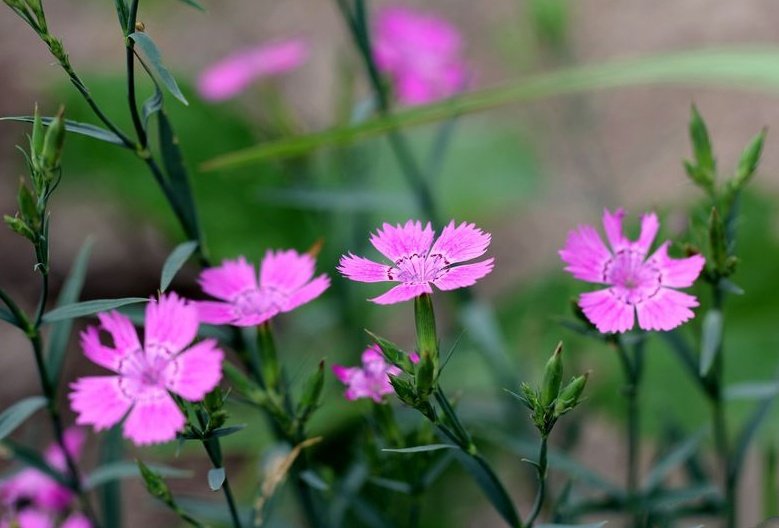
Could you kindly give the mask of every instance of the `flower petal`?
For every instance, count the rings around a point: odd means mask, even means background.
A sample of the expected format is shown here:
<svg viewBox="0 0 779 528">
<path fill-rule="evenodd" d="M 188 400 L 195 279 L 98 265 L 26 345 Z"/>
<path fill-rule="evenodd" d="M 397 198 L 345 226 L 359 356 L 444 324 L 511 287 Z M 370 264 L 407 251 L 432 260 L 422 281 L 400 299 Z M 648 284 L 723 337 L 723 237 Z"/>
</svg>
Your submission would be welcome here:
<svg viewBox="0 0 779 528">
<path fill-rule="evenodd" d="M 494 259 L 490 258 L 483 261 L 471 264 L 460 265 L 444 270 L 443 274 L 436 278 L 433 282 L 440 290 L 446 291 L 464 287 L 471 286 L 479 280 L 491 272 L 493 268 Z"/>
<path fill-rule="evenodd" d="M 200 273 L 199 282 L 204 292 L 213 297 L 226 301 L 230 301 L 245 291 L 258 288 L 255 267 L 247 262 L 243 256 L 235 260 L 224 260 L 220 266 L 206 269 Z"/>
<path fill-rule="evenodd" d="M 323 274 L 297 290 L 289 297 L 282 311 L 287 312 L 311 301 L 321 295 L 330 285 L 330 278 Z"/>
<path fill-rule="evenodd" d="M 428 283 L 422 284 L 401 284 L 391 289 L 387 292 L 375 298 L 369 299 L 376 304 L 392 304 L 409 300 L 425 293 L 432 293 L 432 289 Z"/>
<path fill-rule="evenodd" d="M 612 258 L 612 254 L 606 246 L 595 228 L 586 224 L 569 233 L 564 248 L 559 251 L 560 258 L 567 264 L 565 269 L 577 279 L 597 283 L 605 283 L 604 270 L 608 261 Z"/>
<path fill-rule="evenodd" d="M 340 365 L 332 365 L 332 371 L 333 373 L 339 381 L 345 384 L 349 384 L 353 376 L 359 369 L 355 367 L 348 367 Z"/>
<path fill-rule="evenodd" d="M 306 253 L 300 254 L 294 250 L 284 251 L 268 251 L 262 261 L 260 273 L 260 288 L 270 288 L 284 292 L 291 292 L 301 287 L 313 277 L 315 266 L 315 259 Z"/>
<path fill-rule="evenodd" d="M 182 350 L 190 344 L 196 336 L 199 325 L 198 310 L 186 300 L 172 293 L 161 297 L 157 302 L 153 300 L 147 304 L 145 322 L 145 349 L 147 353 L 155 353 L 155 348 L 159 347 L 168 353 L 174 354 Z"/>
<path fill-rule="evenodd" d="M 705 264 L 705 258 L 700 255 L 694 255 L 690 257 L 678 259 L 672 258 L 668 256 L 668 251 L 669 243 L 667 242 L 661 245 L 650 258 L 648 262 L 656 266 L 660 272 L 661 276 L 661 285 L 673 288 L 683 288 L 690 287 L 699 276 Z"/>
<path fill-rule="evenodd" d="M 121 378 L 117 376 L 102 376 L 100 377 L 84 377 L 71 384 L 72 391 L 69 395 L 72 410 L 77 414 L 76 423 L 80 425 L 93 425 L 97 431 L 111 427 L 121 420 L 133 404 L 133 400 L 121 390 L 120 383 Z"/>
<path fill-rule="evenodd" d="M 261 312 L 256 312 L 238 316 L 231 324 L 235 326 L 244 327 L 257 326 L 267 321 L 281 313 L 279 309 L 275 307 L 273 307 Z"/>
<path fill-rule="evenodd" d="M 166 387 L 171 391 L 190 401 L 201 401 L 205 395 L 217 386 L 222 376 L 222 362 L 224 354 L 217 346 L 216 340 L 207 339 L 189 348 L 170 361 L 164 373 Z"/>
<path fill-rule="evenodd" d="M 622 222 L 626 212 L 622 208 L 618 208 L 613 214 L 606 209 L 604 209 L 603 218 L 603 225 L 607 238 L 612 249 L 615 253 L 628 246 L 630 242 L 624 235 Z"/>
<path fill-rule="evenodd" d="M 394 262 L 404 257 L 408 257 L 415 254 L 421 256 L 426 255 L 433 241 L 434 232 L 429 221 L 424 227 L 420 221 L 408 220 L 404 226 L 398 225 L 394 226 L 386 223 L 371 237 L 370 241 L 377 250 Z"/>
<path fill-rule="evenodd" d="M 44 511 L 30 508 L 27 508 L 22 510 L 15 516 L 14 523 L 9 526 L 17 526 L 20 528 L 54 528 L 54 522 L 52 517 Z"/>
<path fill-rule="evenodd" d="M 611 288 L 597 291 L 585 293 L 580 296 L 579 305 L 588 319 L 603 333 L 610 333 L 614 332 L 621 333 L 631 329 L 634 325 L 634 306 L 621 301 L 612 293 Z"/>
<path fill-rule="evenodd" d="M 431 248 L 430 255 L 442 255 L 448 263 L 464 262 L 479 257 L 485 253 L 491 241 L 491 235 L 483 231 L 471 223 L 462 222 L 458 227 L 453 220 L 448 225 L 444 227 L 440 235 Z"/>
<path fill-rule="evenodd" d="M 170 441 L 176 438 L 176 433 L 183 429 L 186 421 L 185 417 L 171 397 L 167 392 L 160 390 L 150 390 L 149 398 L 137 402 L 128 416 L 124 424 L 123 431 L 125 437 L 131 440 L 137 445 L 145 445 Z"/>
<path fill-rule="evenodd" d="M 387 265 L 378 263 L 368 259 L 350 254 L 341 257 L 337 270 L 344 276 L 349 279 L 354 281 L 370 283 L 377 282 L 391 281 L 390 275 L 392 267 Z"/>
<path fill-rule="evenodd" d="M 644 255 L 648 255 L 651 246 L 657 234 L 659 227 L 659 222 L 657 216 L 653 211 L 642 215 L 641 220 L 641 229 L 639 237 L 637 241 L 633 243 L 634 247 L 640 250 Z"/>
<path fill-rule="evenodd" d="M 83 514 L 79 512 L 74 512 L 63 523 L 60 528 L 92 528 L 91 524 L 87 517 Z"/>
<path fill-rule="evenodd" d="M 233 305 L 228 303 L 212 301 L 193 301 L 192 305 L 196 308 L 199 320 L 202 323 L 214 325 L 222 325 L 232 323 L 236 318 L 236 314 Z"/>
<path fill-rule="evenodd" d="M 699 303 L 695 297 L 682 292 L 666 288 L 660 288 L 655 295 L 636 305 L 639 326 L 645 330 L 656 330 L 667 331 L 675 328 L 695 316 L 690 308 L 697 307 Z"/>
</svg>

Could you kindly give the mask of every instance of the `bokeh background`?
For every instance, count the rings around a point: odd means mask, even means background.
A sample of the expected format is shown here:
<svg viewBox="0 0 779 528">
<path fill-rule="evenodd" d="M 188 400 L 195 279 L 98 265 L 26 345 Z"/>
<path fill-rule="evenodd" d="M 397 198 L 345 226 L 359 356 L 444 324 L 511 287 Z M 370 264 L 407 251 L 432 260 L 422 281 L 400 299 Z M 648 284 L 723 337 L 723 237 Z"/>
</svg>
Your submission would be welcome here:
<svg viewBox="0 0 779 528">
<path fill-rule="evenodd" d="M 779 159 L 773 132 L 779 119 L 778 94 L 699 85 L 691 86 L 640 86 L 551 98 L 456 119 L 448 124 L 452 136 L 434 177 L 435 196 L 445 217 L 473 221 L 492 233 L 496 271 L 476 288 L 476 298 L 495 307 L 502 340 L 516 379 L 534 380 L 558 339 L 566 341 L 569 371 L 593 369 L 588 404 L 570 421 L 565 440 L 586 465 L 619 480 L 625 459 L 620 434 L 622 404 L 617 360 L 609 349 L 578 337 L 559 324 L 582 286 L 564 275 L 557 254 L 569 229 L 580 223 L 598 223 L 602 208 L 624 206 L 633 214 L 656 208 L 665 219 L 663 236 L 682 236 L 692 218 L 706 215 L 699 192 L 686 178 L 680 161 L 691 155 L 686 130 L 692 101 L 707 119 L 722 173 L 731 172 L 745 143 L 762 127 L 770 129 L 759 174 L 743 205 L 739 250 L 742 260 L 735 280 L 747 293 L 727 306 L 726 373 L 733 380 L 769 379 L 778 363 L 779 226 L 776 219 Z M 220 154 L 262 142 L 346 122 L 350 107 L 370 92 L 333 1 L 315 0 L 205 2 L 207 14 L 171 0 L 146 0 L 140 16 L 191 103 L 187 108 L 170 99 L 168 107 L 184 148 L 211 250 L 218 259 L 244 254 L 257 259 L 267 248 L 292 247 L 303 250 L 322 240 L 319 269 L 332 275 L 335 284 L 324 298 L 281 320 L 280 345 L 293 379 L 300 380 L 323 356 L 330 362 L 355 362 L 364 343 L 363 325 L 406 345 L 412 342 L 410 305 L 376 308 L 362 302 L 372 289 L 347 285 L 333 270 L 340 253 L 364 246 L 368 232 L 384 221 L 399 221 L 419 214 L 393 156 L 382 137 L 287 160 L 264 162 L 233 170 L 202 172 L 199 164 Z M 403 2 L 443 15 L 463 30 L 477 88 L 520 79 L 538 72 L 620 58 L 749 44 L 778 45 L 779 4 L 771 0 L 658 0 L 651 2 L 604 0 L 491 0 L 488 4 L 458 0 L 415 2 Z M 55 292 L 86 237 L 96 240 L 83 299 L 146 295 L 155 292 L 162 262 L 182 236 L 146 168 L 127 152 L 80 137 L 67 137 L 63 181 L 52 206 L 52 273 Z M 46 5 L 49 22 L 99 103 L 127 129 L 123 42 L 111 2 L 60 0 Z M 32 31 L 3 6 L 0 17 L 0 115 L 30 114 L 36 101 L 47 114 L 63 102 L 71 119 L 94 120 Z M 202 102 L 192 88 L 197 72 L 234 49 L 287 36 L 305 36 L 314 46 L 306 65 L 224 104 Z M 671 428 L 691 432 L 708 422 L 707 406 L 670 352 L 655 342 L 649 350 L 644 431 L 650 446 Z M 461 392 L 461 413 L 476 423 L 485 416 L 522 435 L 525 411 L 517 405 L 511 415 L 475 339 L 466 332 L 445 374 L 445 386 Z M 423 510 L 424 526 L 484 526 L 497 522 L 478 490 L 454 469 Z M 316 456 L 336 465 L 345 458 L 367 407 L 342 401 L 338 384 L 329 378 L 323 407 L 312 426 L 328 438 Z M 33 359 L 24 338 L 7 325 L 0 327 L 0 408 L 38 391 Z M 0 284 L 26 307 L 36 302 L 38 285 L 28 244 L 7 229 L 0 229 Z M 258 479 L 258 464 L 271 447 L 262 422 L 248 416 L 249 432 L 227 438 L 234 480 L 248 484 Z M 13 146 L 25 143 L 24 125 L 0 123 L 0 211 L 12 215 L 23 158 Z M 173 521 L 144 495 L 137 482 L 125 484 L 127 526 L 169 526 Z M 533 492 L 532 475 L 515 454 L 503 449 L 493 452 L 519 504 L 526 510 Z M 760 448 L 751 456 L 743 487 L 743 527 L 759 521 Z M 204 491 L 206 466 L 198 451 L 184 450 L 174 464 L 196 470 L 191 482 L 176 482 L 177 487 L 205 501 L 219 499 Z M 454 343 L 462 328 L 451 299 L 439 295 L 436 305 L 445 320 L 445 343 Z M 440 128 L 436 125 L 414 128 L 407 133 L 424 161 Z M 88 371 L 74 340 L 65 373 L 66 380 Z M 173 285 L 182 293 L 196 295 L 196 267 L 186 268 Z M 779 428 L 776 418 L 768 421 L 757 447 L 775 442 Z M 165 459 L 172 450 L 128 451 L 128 456 Z M 47 424 L 34 422 L 23 431 L 32 440 Z M 749 407 L 735 405 L 732 422 L 739 423 Z M 247 411 L 235 407 L 237 422 Z"/>
</svg>

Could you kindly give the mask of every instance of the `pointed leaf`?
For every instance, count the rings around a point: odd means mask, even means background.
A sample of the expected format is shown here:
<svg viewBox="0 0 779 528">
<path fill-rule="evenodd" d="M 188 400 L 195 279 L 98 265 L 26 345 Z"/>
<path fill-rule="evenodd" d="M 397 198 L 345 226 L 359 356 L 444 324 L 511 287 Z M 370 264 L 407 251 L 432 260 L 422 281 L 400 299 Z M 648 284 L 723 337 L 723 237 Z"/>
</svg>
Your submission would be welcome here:
<svg viewBox="0 0 779 528">
<path fill-rule="evenodd" d="M 305 470 L 299 474 L 299 478 L 308 485 L 312 488 L 321 491 L 326 491 L 330 489 L 329 484 L 322 479 L 317 473 L 312 470 Z"/>
<path fill-rule="evenodd" d="M 163 94 L 155 82 L 155 89 L 154 94 L 147 99 L 143 104 L 141 110 L 144 127 L 148 128 L 148 123 L 151 117 L 162 109 L 163 101 Z"/>
<path fill-rule="evenodd" d="M 170 199 L 174 200 L 173 206 L 177 208 L 182 219 L 187 236 L 194 240 L 200 240 L 200 229 L 197 217 L 196 209 L 188 172 L 185 166 L 177 138 L 165 111 L 161 111 L 158 116 L 159 142 L 164 166 L 172 195 Z"/>
<path fill-rule="evenodd" d="M 163 63 L 161 55 L 156 45 L 150 36 L 143 32 L 137 31 L 127 36 L 132 39 L 143 52 L 151 64 L 160 80 L 174 97 L 175 97 L 184 104 L 188 106 L 188 102 L 179 88 L 173 76 Z"/>
<path fill-rule="evenodd" d="M 522 524 L 512 500 L 492 470 L 484 459 L 479 454 L 471 455 L 461 450 L 457 450 L 455 455 L 466 470 L 476 482 L 490 501 L 496 510 L 510 526 L 522 526 Z"/>
<path fill-rule="evenodd" d="M 699 373 L 701 377 L 705 377 L 711 368 L 719 352 L 722 338 L 723 319 L 722 314 L 719 310 L 713 309 L 707 312 L 704 318 L 702 329 L 701 356 L 700 355 Z"/>
<path fill-rule="evenodd" d="M 212 430 L 208 435 L 209 438 L 218 438 L 228 436 L 236 433 L 241 431 L 246 428 L 247 424 L 239 424 L 227 427 L 223 427 Z"/>
<path fill-rule="evenodd" d="M 63 320 L 76 318 L 94 314 L 100 312 L 107 311 L 131 304 L 147 302 L 150 299 L 137 297 L 129 297 L 129 298 L 93 300 L 76 303 L 56 308 L 46 313 L 43 317 L 44 323 L 50 323 Z"/>
<path fill-rule="evenodd" d="M 675 469 L 686 462 L 689 458 L 693 456 L 705 435 L 705 431 L 700 431 L 673 449 L 668 453 L 650 470 L 645 479 L 643 486 L 648 493 L 651 492 L 661 485 L 665 479 Z"/>
<path fill-rule="evenodd" d="M 85 479 L 84 486 L 86 490 L 92 490 L 116 480 L 141 477 L 141 472 L 135 462 L 121 461 L 101 465 L 91 472 Z M 147 467 L 162 477 L 177 478 L 189 478 L 194 473 L 190 470 L 185 470 L 164 465 L 148 464 Z"/>
<path fill-rule="evenodd" d="M 761 399 L 774 396 L 779 393 L 779 382 L 745 382 L 728 386 L 724 392 L 724 397 L 728 400 L 742 400 Z"/>
<path fill-rule="evenodd" d="M 1 307 L 0 308 L 0 320 L 3 320 L 15 326 L 19 326 L 19 323 L 14 315 L 9 311 Z"/>
<path fill-rule="evenodd" d="M 197 249 L 198 245 L 198 241 L 188 241 L 179 245 L 174 249 L 166 260 L 163 267 L 161 276 L 160 291 L 165 292 L 175 276 L 185 263 Z"/>
<path fill-rule="evenodd" d="M 41 396 L 32 396 L 19 401 L 12 405 L 0 414 L 0 441 L 9 435 L 33 414 L 47 405 L 47 399 Z"/>
<path fill-rule="evenodd" d="M 66 119 L 65 124 L 66 131 L 89 137 L 120 146 L 126 147 L 120 137 L 108 130 L 93 124 L 78 122 Z M 9 116 L 0 118 L 0 120 L 34 123 L 34 116 Z M 42 125 L 49 126 L 53 121 L 54 117 L 41 117 Z"/>
<path fill-rule="evenodd" d="M 742 468 L 749 446 L 760 427 L 768 416 L 771 407 L 776 397 L 776 394 L 772 394 L 765 397 L 755 408 L 750 418 L 741 431 L 737 439 L 736 446 L 733 452 L 728 470 L 731 475 L 738 475 Z"/>
<path fill-rule="evenodd" d="M 179 0 L 184 3 L 197 9 L 204 12 L 206 11 L 205 7 L 197 1 L 195 0 Z"/>
<path fill-rule="evenodd" d="M 371 477 L 367 481 L 385 489 L 408 495 L 412 495 L 412 487 L 409 483 L 401 481 L 379 477 Z"/>
<path fill-rule="evenodd" d="M 77 302 L 80 296 L 86 276 L 89 259 L 93 243 L 92 239 L 88 238 L 82 246 L 74 261 L 69 273 L 60 292 L 57 302 L 58 307 L 70 305 Z M 51 331 L 47 353 L 48 369 L 51 381 L 56 385 L 71 335 L 73 323 L 73 319 L 64 319 L 53 325 Z"/>
<path fill-rule="evenodd" d="M 218 468 L 213 468 L 209 470 L 207 475 L 209 488 L 213 491 L 217 491 L 221 489 L 226 477 L 225 470 L 222 466 Z"/>
<path fill-rule="evenodd" d="M 413 453 L 434 451 L 444 449 L 459 449 L 457 445 L 451 444 L 431 444 L 427 445 L 423 445 L 405 448 L 385 448 L 381 450 L 385 452 L 400 453 Z"/>
<path fill-rule="evenodd" d="M 126 0 L 114 0 L 114 2 L 118 18 L 122 29 L 125 34 L 128 32 L 129 16 L 129 9 Z"/>
</svg>

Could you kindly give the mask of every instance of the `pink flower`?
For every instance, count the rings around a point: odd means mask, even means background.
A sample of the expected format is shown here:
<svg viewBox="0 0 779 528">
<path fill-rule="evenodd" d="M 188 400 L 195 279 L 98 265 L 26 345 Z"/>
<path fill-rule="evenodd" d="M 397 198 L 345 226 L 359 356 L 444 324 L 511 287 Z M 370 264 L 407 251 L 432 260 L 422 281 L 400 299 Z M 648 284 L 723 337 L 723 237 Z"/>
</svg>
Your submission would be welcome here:
<svg viewBox="0 0 779 528">
<path fill-rule="evenodd" d="M 170 293 L 147 305 L 145 320 L 144 345 L 140 343 L 136 330 L 128 318 L 115 311 L 98 314 L 102 329 L 111 335 L 112 345 L 103 345 L 98 327 L 89 327 L 81 335 L 81 342 L 85 355 L 93 362 L 115 372 L 114 376 L 93 376 L 81 378 L 71 385 L 71 407 L 77 414 L 77 424 L 92 424 L 96 430 L 106 429 L 126 418 L 123 428 L 124 435 L 139 446 L 173 440 L 185 426 L 186 418 L 170 394 L 173 393 L 188 401 L 198 401 L 217 386 L 221 378 L 221 364 L 224 355 L 212 338 L 189 346 L 196 337 L 199 325 L 197 311 L 192 304 Z"/>
<path fill-rule="evenodd" d="M 256 326 L 281 313 L 290 311 L 320 296 L 330 286 L 330 278 L 323 274 L 313 279 L 316 260 L 309 254 L 300 254 L 293 250 L 280 251 L 268 251 L 262 261 L 260 267 L 259 279 L 254 265 L 248 263 L 244 257 L 224 261 L 221 266 L 207 269 L 200 274 L 199 282 L 204 292 L 223 301 L 202 301 L 196 303 L 201 322 L 212 324 L 229 324 L 237 326 Z"/>
<path fill-rule="evenodd" d="M 383 264 L 350 254 L 341 257 L 337 271 L 352 280 L 362 282 L 377 282 L 392 281 L 402 283 L 382 295 L 370 300 L 378 304 L 393 304 L 411 299 L 425 293 L 432 293 L 431 282 L 441 290 L 452 290 L 473 285 L 478 280 L 490 273 L 493 267 L 493 258 L 470 264 L 452 266 L 458 263 L 472 260 L 484 254 L 491 240 L 490 235 L 477 228 L 474 224 L 462 223 L 457 227 L 453 220 L 444 228 L 437 240 L 433 244 L 434 232 L 429 222 L 423 227 L 421 222 L 410 220 L 405 224 L 393 226 L 386 223 L 370 240 L 373 246 L 393 263 Z"/>
<path fill-rule="evenodd" d="M 458 30 L 444 19 L 410 9 L 396 6 L 383 9 L 378 13 L 375 32 L 374 54 L 377 67 L 392 78 L 399 101 L 411 105 L 427 103 L 452 96 L 464 88 L 468 74 L 462 55 L 462 39 Z"/>
<path fill-rule="evenodd" d="M 613 214 L 604 210 L 603 223 L 610 248 L 605 245 L 594 227 L 583 225 L 570 232 L 565 247 L 558 253 L 567 265 L 565 269 L 578 279 L 589 282 L 608 285 L 607 289 L 581 294 L 579 305 L 587 317 L 602 333 L 617 332 L 621 333 L 633 328 L 637 312 L 639 327 L 645 330 L 670 330 L 695 316 L 690 308 L 698 306 L 697 298 L 673 289 L 690 287 L 699 275 L 705 263 L 704 257 L 697 255 L 681 259 L 669 258 L 668 253 L 669 242 L 665 242 L 650 256 L 649 251 L 659 227 L 657 216 L 653 213 L 642 215 L 640 237 L 634 242 L 623 235 L 622 221 L 625 214 L 621 208 Z"/>
<path fill-rule="evenodd" d="M 44 511 L 28 507 L 6 519 L 0 520 L 0 528 L 54 528 L 55 524 L 52 515 Z M 70 515 L 60 526 L 60 528 L 91 528 L 91 522 L 82 514 L 77 512 Z"/>
<path fill-rule="evenodd" d="M 337 365 L 332 366 L 333 372 L 338 379 L 348 387 L 345 393 L 346 399 L 351 400 L 362 398 L 371 398 L 378 403 L 382 403 L 384 395 L 394 392 L 388 376 L 398 376 L 401 372 L 400 368 L 386 362 L 378 345 L 374 344 L 365 349 L 361 357 L 362 367 L 348 367 Z M 419 356 L 415 353 L 408 355 L 413 364 L 419 362 Z"/>
<path fill-rule="evenodd" d="M 0 499 L 3 505 L 10 508 L 16 505 L 24 504 L 43 509 L 59 512 L 66 510 L 71 504 L 73 497 L 72 491 L 55 480 L 48 475 L 34 468 L 28 467 L 0 484 Z M 84 431 L 74 427 L 66 430 L 63 437 L 66 449 L 73 458 L 79 458 L 85 438 Z M 45 450 L 44 457 L 47 463 L 54 469 L 64 474 L 67 470 L 67 465 L 63 451 L 57 443 L 53 443 Z"/>
<path fill-rule="evenodd" d="M 309 53 L 309 45 L 304 39 L 286 39 L 267 43 L 233 53 L 209 67 L 200 74 L 197 83 L 197 90 L 203 98 L 210 101 L 223 101 L 234 97 L 249 87 L 252 83 L 261 78 L 278 75 L 295 69 L 301 65 L 307 60 Z"/>
</svg>

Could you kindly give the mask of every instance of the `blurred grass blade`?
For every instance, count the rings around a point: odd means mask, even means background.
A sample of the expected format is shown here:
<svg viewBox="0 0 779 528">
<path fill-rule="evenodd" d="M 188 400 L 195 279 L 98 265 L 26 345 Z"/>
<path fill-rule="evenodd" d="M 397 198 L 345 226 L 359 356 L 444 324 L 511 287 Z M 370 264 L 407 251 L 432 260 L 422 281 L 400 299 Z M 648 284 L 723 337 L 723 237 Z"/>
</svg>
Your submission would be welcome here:
<svg viewBox="0 0 779 528">
<path fill-rule="evenodd" d="M 645 492 L 650 493 L 660 486 L 673 470 L 684 464 L 687 460 L 695 454 L 697 449 L 704 437 L 706 431 L 699 431 L 669 452 L 650 470 L 645 479 L 643 486 Z"/>
<path fill-rule="evenodd" d="M 108 130 L 92 124 L 78 122 L 66 119 L 65 124 L 66 131 L 82 135 L 120 146 L 126 147 L 119 136 Z M 33 123 L 35 116 L 10 116 L 6 117 L 0 117 L 0 121 L 9 121 Z M 54 118 L 50 117 L 42 117 L 41 120 L 44 126 L 49 126 L 52 122 Z"/>
<path fill-rule="evenodd" d="M 60 292 L 57 302 L 57 307 L 63 307 L 77 302 L 80 296 L 87 273 L 88 264 L 93 244 L 93 240 L 89 237 L 82 246 L 74 261 L 69 273 Z M 47 353 L 48 370 L 52 383 L 56 386 L 70 339 L 73 323 L 73 319 L 63 319 L 52 326 Z"/>
<path fill-rule="evenodd" d="M 147 302 L 148 298 L 132 297 L 127 298 L 98 300 L 91 300 L 59 307 L 47 312 L 43 317 L 44 323 L 50 323 L 68 319 L 72 319 L 114 309 L 131 304 Z"/>
<path fill-rule="evenodd" d="M 530 76 L 516 83 L 471 92 L 453 99 L 401 110 L 390 116 L 373 118 L 357 125 L 336 127 L 319 132 L 284 139 L 225 154 L 204 163 L 203 170 L 231 169 L 268 159 L 302 155 L 325 146 L 343 146 L 360 139 L 382 135 L 389 131 L 443 120 L 454 116 L 482 111 L 512 103 L 527 102 L 558 96 L 602 89 L 653 84 L 704 84 L 752 90 L 779 91 L 779 48 L 763 47 L 686 51 L 626 60 L 616 60 L 602 64 L 586 65 Z"/>
<path fill-rule="evenodd" d="M 15 326 L 19 326 L 19 323 L 14 315 L 9 311 L 5 309 L 0 307 L 0 320 L 3 320 Z"/>
<path fill-rule="evenodd" d="M 702 327 L 701 350 L 699 369 L 699 375 L 703 377 L 707 376 L 720 351 L 722 338 L 723 320 L 722 314 L 719 310 L 711 309 L 705 315 Z"/>
<path fill-rule="evenodd" d="M 183 216 L 182 221 L 184 222 L 187 235 L 194 240 L 201 240 L 199 223 L 197 217 L 196 208 L 187 170 L 185 166 L 179 145 L 168 117 L 165 111 L 161 111 L 158 116 L 159 141 L 163 162 L 173 196 L 177 203 L 175 204 Z M 199 251 L 203 252 L 204 248 L 202 246 Z"/>
<path fill-rule="evenodd" d="M 409 483 L 401 481 L 380 477 L 370 477 L 368 482 L 384 489 L 408 495 L 412 495 L 412 487 Z"/>
<path fill-rule="evenodd" d="M 137 31 L 127 36 L 136 43 L 150 62 L 152 67 L 158 75 L 159 79 L 173 96 L 187 106 L 189 104 L 177 84 L 174 77 L 163 63 L 161 55 L 156 45 L 150 36 L 143 32 Z"/>
<path fill-rule="evenodd" d="M 120 461 L 116 461 L 99 466 L 85 478 L 84 486 L 86 490 L 92 490 L 117 480 L 132 478 L 139 478 L 141 474 L 135 462 Z M 163 477 L 176 478 L 187 478 L 193 475 L 192 471 L 162 465 L 148 464 L 148 467 L 156 473 Z"/>
<path fill-rule="evenodd" d="M 725 388 L 724 395 L 725 399 L 730 400 L 752 400 L 761 399 L 774 396 L 779 393 L 779 382 L 746 382 L 731 385 Z"/>
<path fill-rule="evenodd" d="M 328 491 L 330 488 L 329 484 L 313 470 L 303 470 L 299 475 L 300 480 L 304 482 L 310 487 L 316 490 L 321 491 Z"/>
<path fill-rule="evenodd" d="M 174 249 L 164 263 L 161 275 L 160 291 L 165 292 L 175 276 L 185 263 L 197 249 L 198 245 L 198 241 L 189 241 L 180 244 Z"/>
<path fill-rule="evenodd" d="M 207 12 L 204 6 L 197 1 L 195 0 L 179 0 L 182 1 L 182 2 L 203 12 Z"/>
<path fill-rule="evenodd" d="M 104 525 L 113 527 L 121 528 L 122 520 L 122 488 L 120 480 L 113 480 L 100 486 L 96 492 L 100 506 Z M 99 453 L 99 464 L 104 467 L 120 462 L 123 456 L 123 442 L 121 425 L 115 425 L 102 436 Z"/>
<path fill-rule="evenodd" d="M 760 427 L 768 416 L 771 407 L 776 397 L 776 393 L 765 397 L 756 407 L 751 416 L 741 431 L 737 439 L 728 470 L 731 476 L 737 476 L 741 470 L 750 444 L 754 438 Z"/>
<path fill-rule="evenodd" d="M 709 484 L 694 485 L 689 487 L 664 490 L 656 495 L 645 499 L 646 508 L 651 511 L 656 512 L 662 515 L 667 515 L 677 510 L 682 506 L 701 501 L 703 499 L 707 498 L 716 500 L 720 498 L 720 493 L 717 485 Z"/>
<path fill-rule="evenodd" d="M 26 420 L 36 412 L 46 406 L 47 402 L 46 398 L 39 396 L 33 396 L 21 400 L 15 403 L 3 411 L 0 415 L 0 440 L 4 439 L 20 426 Z"/>
<path fill-rule="evenodd" d="M 762 486 L 762 514 L 763 518 L 776 517 L 779 513 L 779 483 L 777 480 L 777 452 L 775 444 L 772 442 L 765 447 L 762 458 L 763 461 L 761 474 Z"/>
<path fill-rule="evenodd" d="M 454 453 L 458 460 L 479 486 L 490 501 L 496 510 L 511 527 L 520 527 L 522 524 L 512 500 L 486 461 L 479 454 L 471 455 L 459 449 Z"/>
<path fill-rule="evenodd" d="M 57 482 L 67 487 L 72 489 L 72 484 L 66 476 L 55 469 L 47 463 L 44 457 L 25 445 L 14 442 L 9 439 L 5 439 L 0 444 L 0 446 L 11 454 L 13 458 L 21 462 L 25 465 L 36 469 L 50 477 Z"/>
<path fill-rule="evenodd" d="M 456 445 L 452 444 L 430 444 L 428 445 L 424 445 L 405 448 L 386 448 L 382 449 L 383 452 L 400 453 L 413 453 L 434 451 L 444 449 L 459 449 Z"/>
<path fill-rule="evenodd" d="M 382 192 L 374 190 L 344 189 L 288 188 L 290 189 L 263 189 L 257 198 L 261 203 L 275 207 L 286 207 L 305 210 L 328 211 L 343 213 L 372 212 L 378 211 L 399 212 L 409 212 L 413 210 L 413 198 L 406 193 L 396 192 Z"/>
</svg>

